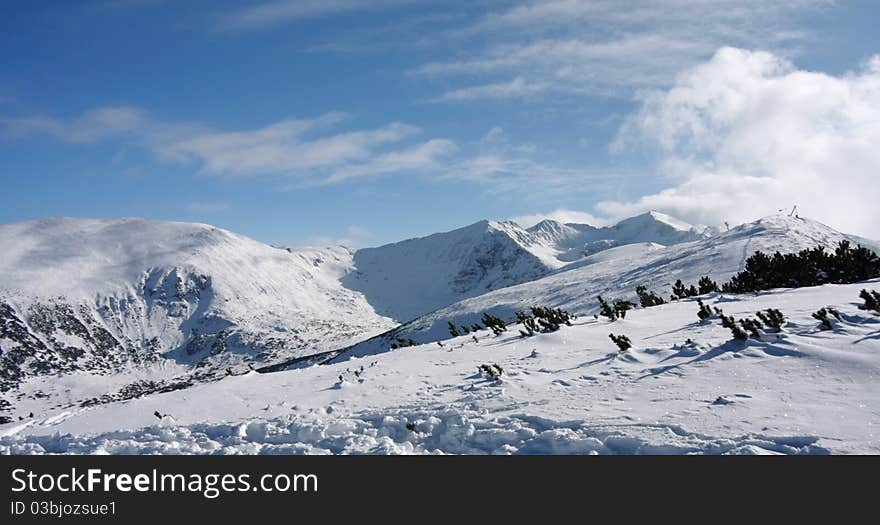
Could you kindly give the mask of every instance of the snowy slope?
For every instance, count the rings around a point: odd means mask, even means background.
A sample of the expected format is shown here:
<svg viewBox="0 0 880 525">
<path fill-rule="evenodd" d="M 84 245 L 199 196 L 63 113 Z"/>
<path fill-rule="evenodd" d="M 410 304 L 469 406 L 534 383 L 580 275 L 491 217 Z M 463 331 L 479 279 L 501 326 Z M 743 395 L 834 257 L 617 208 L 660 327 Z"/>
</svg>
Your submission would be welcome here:
<svg viewBox="0 0 880 525">
<path fill-rule="evenodd" d="M 592 254 L 617 246 L 646 242 L 669 245 L 705 238 L 708 234 L 707 229 L 695 227 L 656 212 L 651 212 L 622 221 L 614 226 L 601 228 L 580 224 L 564 224 L 550 220 L 543 221 L 526 230 L 513 222 L 482 221 L 460 229 L 378 247 L 359 250 L 354 257 L 356 271 L 343 279 L 344 286 L 364 293 L 370 303 L 378 312 L 403 322 L 458 301 L 497 289 L 534 280 L 566 266 L 579 263 Z"/>
<path fill-rule="evenodd" d="M 334 348 L 394 326 L 389 319 L 377 315 L 361 295 L 343 287 L 338 280 L 352 268 L 352 253 L 346 249 L 282 250 L 209 225 L 125 219 L 100 220 L 55 218 L 0 226 L 0 375 L 4 392 L 42 375 L 83 371 L 103 375 L 130 372 L 139 381 L 175 381 L 183 384 L 195 375 L 204 378 L 229 366 L 236 368 L 249 362 L 265 363 Z M 104 382 L 119 388 L 115 377 Z M 68 402 L 83 401 L 75 393 Z M 147 389 L 163 385 L 137 384 Z M 30 394 L 47 394 L 42 389 Z"/>
<path fill-rule="evenodd" d="M 740 318 L 761 309 L 780 308 L 788 319 L 781 334 L 765 334 L 761 339 L 735 343 L 716 318 L 700 323 L 695 301 L 687 300 L 635 311 L 616 323 L 584 316 L 556 332 L 523 339 L 510 332 L 495 337 L 483 330 L 475 344 L 469 336 L 350 361 L 269 374 L 251 373 L 177 391 L 88 408 L 52 409 L 30 400 L 20 410 L 34 410 L 36 417 L 0 426 L 0 453 L 493 453 L 694 453 L 773 454 L 880 453 L 880 388 L 880 317 L 856 308 L 860 288 L 880 289 L 877 280 L 866 283 L 775 291 L 752 295 L 707 298 L 708 303 Z M 821 331 L 810 314 L 824 305 L 839 308 L 843 319 L 830 331 Z M 607 333 L 628 334 L 635 347 L 620 355 Z M 476 371 L 481 364 L 498 364 L 505 372 L 495 381 Z"/>
<path fill-rule="evenodd" d="M 360 249 L 353 258 L 357 270 L 342 280 L 346 287 L 363 293 L 378 312 L 401 321 L 408 320 L 450 303 L 494 289 L 531 280 L 546 274 L 549 267 L 540 257 L 527 249 L 528 233 L 513 222 L 481 221 L 461 229 L 408 240 L 376 248 Z"/>
<path fill-rule="evenodd" d="M 576 314 L 592 314 L 598 310 L 597 294 L 611 298 L 629 298 L 635 301 L 635 286 L 644 285 L 667 298 L 674 280 L 681 279 L 687 283 L 695 283 L 705 274 L 721 282 L 742 269 L 746 259 L 756 251 L 789 253 L 821 245 L 833 247 L 841 240 L 850 239 L 879 251 L 878 243 L 842 234 L 825 225 L 811 220 L 780 215 L 768 217 L 701 240 L 663 247 L 655 243 L 640 243 L 627 245 L 594 254 L 571 264 L 540 279 L 500 289 L 446 306 L 404 325 L 387 336 L 381 336 L 359 343 L 347 352 L 351 355 L 367 355 L 387 350 L 397 337 L 411 338 L 419 342 L 435 341 L 449 337 L 447 322 L 452 321 L 457 325 L 470 325 L 479 321 L 484 311 L 511 320 L 516 310 L 525 310 L 532 306 L 560 307 Z"/>
</svg>

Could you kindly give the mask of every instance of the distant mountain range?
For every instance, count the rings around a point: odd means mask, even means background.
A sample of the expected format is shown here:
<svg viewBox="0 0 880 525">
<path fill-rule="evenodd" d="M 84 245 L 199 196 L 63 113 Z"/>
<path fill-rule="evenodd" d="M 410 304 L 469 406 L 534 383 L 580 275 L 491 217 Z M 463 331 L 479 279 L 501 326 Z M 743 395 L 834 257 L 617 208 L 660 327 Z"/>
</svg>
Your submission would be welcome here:
<svg viewBox="0 0 880 525">
<path fill-rule="evenodd" d="M 253 367 L 292 362 L 315 355 L 361 355 L 389 350 L 393 340 L 404 335 L 421 342 L 446 338 L 446 322 L 474 323 L 485 310 L 504 316 L 531 305 L 561 306 L 579 314 L 594 311 L 596 294 L 632 295 L 636 285 L 643 284 L 664 294 L 677 277 L 692 282 L 704 274 L 723 279 L 740 269 L 746 257 L 756 250 L 786 252 L 851 239 L 876 249 L 877 243 L 845 235 L 812 221 L 778 215 L 723 232 L 686 223 L 653 211 L 604 228 L 546 220 L 526 229 L 512 222 L 481 221 L 457 230 L 356 251 L 341 247 L 299 249 L 273 247 L 210 225 L 128 219 L 54 218 L 0 226 L 0 410 L 12 408 L 21 398 L 45 397 L 61 406 L 100 403 L 156 391 L 184 388 Z M 91 378 L 67 383 L 57 377 Z"/>
</svg>

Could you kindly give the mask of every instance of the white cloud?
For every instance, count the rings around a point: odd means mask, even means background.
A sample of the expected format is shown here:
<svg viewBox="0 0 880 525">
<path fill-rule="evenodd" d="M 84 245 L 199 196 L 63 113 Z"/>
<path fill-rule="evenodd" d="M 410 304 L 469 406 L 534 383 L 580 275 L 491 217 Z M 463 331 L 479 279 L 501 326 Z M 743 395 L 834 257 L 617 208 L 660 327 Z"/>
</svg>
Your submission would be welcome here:
<svg viewBox="0 0 880 525">
<path fill-rule="evenodd" d="M 138 108 L 125 106 L 97 108 L 87 111 L 77 118 L 68 121 L 42 115 L 19 117 L 10 117 L 0 116 L 0 124 L 3 124 L 6 134 L 15 137 L 23 137 L 40 134 L 48 134 L 67 142 L 78 143 L 94 142 L 115 135 L 138 132 L 146 126 L 147 118 L 144 111 Z"/>
<path fill-rule="evenodd" d="M 668 87 L 677 72 L 709 58 L 715 50 L 724 45 L 746 45 L 795 52 L 798 43 L 810 35 L 797 27 L 797 14 L 829 5 L 828 0 L 791 0 L 784 2 L 768 2 L 764 0 L 668 0 L 661 2 L 650 0 L 543 0 L 514 2 L 489 11 L 469 25 L 447 31 L 445 42 L 461 44 L 458 54 L 466 59 L 431 61 L 411 70 L 412 75 L 433 77 L 444 76 L 465 78 L 476 85 L 448 90 L 434 100 L 443 102 L 531 96 L 541 93 L 598 94 L 628 97 L 642 88 Z"/>
<path fill-rule="evenodd" d="M 169 158 L 200 163 L 204 172 L 223 175 L 308 174 L 309 170 L 324 168 L 328 169 L 358 161 L 370 161 L 376 154 L 376 149 L 390 143 L 395 143 L 420 132 L 419 128 L 400 123 L 392 123 L 377 129 L 347 132 L 313 138 L 304 138 L 305 133 L 320 129 L 336 117 L 327 116 L 316 119 L 308 120 L 286 120 L 259 129 L 234 132 L 203 133 L 186 140 L 160 146 L 161 153 Z"/>
<path fill-rule="evenodd" d="M 449 91 L 436 98 L 432 99 L 432 102 L 465 101 L 483 98 L 518 98 L 537 94 L 548 90 L 552 86 L 544 82 L 529 82 L 519 76 L 509 81 L 473 86 Z"/>
<path fill-rule="evenodd" d="M 653 144 L 660 150 L 660 170 L 676 184 L 672 188 L 629 202 L 602 202 L 596 209 L 617 217 L 652 209 L 660 210 L 696 223 L 745 222 L 797 204 L 804 216 L 815 218 L 845 232 L 880 238 L 880 174 L 880 57 L 874 57 L 857 71 L 839 76 L 800 70 L 786 60 L 770 53 L 723 48 L 710 60 L 681 74 L 672 88 L 645 96 L 641 109 L 625 123 L 619 144 L 627 147 L 637 143 Z"/>
<path fill-rule="evenodd" d="M 330 236 L 317 236 L 307 239 L 302 245 L 306 247 L 343 246 L 353 248 L 360 248 L 372 242 L 375 238 L 375 234 L 367 228 L 357 225 L 349 225 L 341 236 L 336 237 Z"/>
<path fill-rule="evenodd" d="M 223 14 L 217 19 L 216 26 L 219 30 L 237 31 L 270 29 L 286 23 L 335 15 L 392 7 L 414 2 L 414 0 L 276 0 L 239 8 Z"/>
<path fill-rule="evenodd" d="M 452 141 L 444 139 L 433 139 L 409 148 L 393 151 L 379 155 L 367 162 L 353 165 L 347 165 L 335 170 L 324 182 L 331 183 L 353 178 L 382 174 L 406 172 L 416 173 L 431 169 L 436 170 L 439 166 L 438 161 L 457 150 L 456 144 Z"/>
<path fill-rule="evenodd" d="M 413 143 L 411 139 L 422 132 L 420 128 L 403 123 L 393 122 L 375 129 L 333 132 L 333 128 L 348 118 L 347 114 L 335 112 L 309 119 L 286 119 L 260 128 L 236 131 L 220 131 L 189 123 L 164 123 L 151 118 L 145 110 L 129 107 L 92 109 L 75 118 L 63 119 L 44 116 L 0 117 L 0 125 L 7 136 L 17 138 L 39 135 L 46 135 L 71 143 L 91 143 L 107 140 L 126 140 L 150 151 L 162 161 L 197 165 L 202 173 L 226 176 L 255 176 L 270 175 L 294 177 L 299 183 L 314 184 L 337 182 L 357 177 L 397 173 L 415 174 L 442 167 L 437 163 L 455 151 L 457 147 L 454 141 L 436 138 Z"/>
<path fill-rule="evenodd" d="M 599 218 L 589 213 L 585 212 L 561 208 L 545 213 L 539 213 L 514 217 L 511 220 L 522 226 L 527 228 L 547 219 L 554 220 L 563 223 L 568 223 L 587 224 L 595 226 L 602 226 L 608 223 L 607 219 Z"/>
</svg>

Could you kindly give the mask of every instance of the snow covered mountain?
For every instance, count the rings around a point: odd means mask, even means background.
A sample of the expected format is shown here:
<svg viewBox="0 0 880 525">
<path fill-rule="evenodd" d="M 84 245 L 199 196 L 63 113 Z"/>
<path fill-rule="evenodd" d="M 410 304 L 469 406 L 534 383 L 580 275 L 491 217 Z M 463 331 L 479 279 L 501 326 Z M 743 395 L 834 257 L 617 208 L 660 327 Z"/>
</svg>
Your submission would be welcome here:
<svg viewBox="0 0 880 525">
<path fill-rule="evenodd" d="M 448 338 L 447 322 L 468 326 L 479 321 L 484 311 L 512 320 L 516 310 L 527 310 L 532 306 L 559 307 L 578 315 L 593 314 L 598 310 L 597 295 L 613 298 L 627 298 L 637 302 L 634 289 L 641 284 L 667 298 L 674 282 L 679 278 L 688 283 L 696 283 L 700 277 L 708 275 L 719 282 L 742 270 L 746 259 L 756 251 L 789 253 L 821 245 L 832 248 L 845 238 L 880 252 L 880 245 L 873 241 L 842 234 L 823 224 L 807 219 L 777 215 L 739 226 L 728 231 L 694 241 L 665 246 L 656 242 L 640 242 L 613 247 L 577 260 L 539 279 L 499 289 L 445 306 L 399 327 L 388 333 L 357 344 L 345 352 L 348 356 L 368 355 L 387 350 L 398 338 L 412 339 L 418 342 L 436 341 Z M 663 229 L 642 234 L 633 224 L 644 223 L 646 216 L 640 216 L 611 227 L 627 240 L 658 238 L 669 242 L 670 238 L 661 236 L 688 231 Z"/>
<path fill-rule="evenodd" d="M 513 222 L 482 221 L 460 229 L 373 248 L 360 249 L 353 258 L 356 271 L 343 278 L 345 287 L 362 292 L 379 313 L 404 322 L 463 299 L 480 295 L 489 291 L 531 281 L 604 250 L 633 243 L 647 242 L 669 245 L 706 238 L 709 230 L 692 226 L 657 212 L 651 212 L 622 221 L 614 226 L 601 228 L 580 224 L 564 224 L 547 219 L 526 230 Z"/>
<path fill-rule="evenodd" d="M 556 267 L 581 260 L 597 252 L 617 246 L 638 243 L 654 243 L 666 246 L 707 238 L 717 232 L 711 228 L 700 226 L 694 226 L 664 214 L 652 211 L 626 219 L 612 226 L 599 228 L 589 225 L 572 223 L 564 224 L 551 220 L 544 220 L 528 229 L 532 239 L 532 245 L 548 248 L 559 263 Z"/>
<path fill-rule="evenodd" d="M 394 326 L 392 321 L 376 314 L 359 293 L 344 288 L 338 280 L 351 270 L 352 252 L 343 248 L 307 250 L 282 250 L 209 225 L 125 219 L 100 220 L 55 218 L 0 226 L 0 385 L 5 393 L 24 382 L 51 374 L 81 372 L 104 375 L 131 375 L 120 384 L 107 380 L 124 395 L 187 384 L 196 376 L 204 379 L 250 363 L 267 363 L 335 348 Z M 34 387 L 29 395 L 44 395 L 43 387 Z"/>
<path fill-rule="evenodd" d="M 378 312 L 401 321 L 406 321 L 463 298 L 481 294 L 491 290 L 531 280 L 547 274 L 551 264 L 529 249 L 531 239 L 528 232 L 511 222 L 481 221 L 464 228 L 374 248 L 361 249 L 354 256 L 355 271 L 341 280 L 347 288 L 362 292 Z"/>
<path fill-rule="evenodd" d="M 864 283 L 771 291 L 755 295 L 703 297 L 707 303 L 741 319 L 767 307 L 780 309 L 786 318 L 781 332 L 736 342 L 717 319 L 697 320 L 697 303 L 692 299 L 634 311 L 618 322 L 584 316 L 555 332 L 521 339 L 513 330 L 494 337 L 487 329 L 478 333 L 479 343 L 465 335 L 445 342 L 444 347 L 430 344 L 333 364 L 267 374 L 249 373 L 190 388 L 87 408 L 47 408 L 38 400 L 25 400 L 19 411 L 33 411 L 35 416 L 0 426 L 0 453 L 151 454 L 410 454 L 414 453 L 491 454 L 880 454 L 880 388 L 876 388 L 880 367 L 880 316 L 856 308 L 860 288 L 880 289 L 880 280 Z M 830 330 L 821 330 L 811 313 L 824 306 L 834 307 L 841 315 Z M 628 335 L 634 346 L 622 354 L 607 337 L 609 332 Z M 500 369 L 500 377 L 490 377 L 480 365 Z"/>
<path fill-rule="evenodd" d="M 357 251 L 340 247 L 316 249 L 276 248 L 209 225 L 126 219 L 49 219 L 0 226 L 0 418 L 38 399 L 38 406 L 68 407 L 101 404 L 208 382 L 255 368 L 263 371 L 322 362 L 342 352 L 347 357 L 385 352 L 401 337 L 423 342 L 448 338 L 446 323 L 472 324 L 486 311 L 509 318 L 514 311 L 534 305 L 558 306 L 579 314 L 594 312 L 596 295 L 631 296 L 639 283 L 664 294 L 677 277 L 691 283 L 704 274 L 720 280 L 741 269 L 744 259 L 755 250 L 791 252 L 820 244 L 829 246 L 848 237 L 816 222 L 788 217 L 773 217 L 720 234 L 651 212 L 605 228 L 545 221 L 527 229 L 510 222 L 484 221 L 453 231 Z"/>
<path fill-rule="evenodd" d="M 763 308 L 781 308 L 787 320 L 781 332 L 741 343 L 716 321 L 697 322 L 692 299 L 639 310 L 614 323 L 593 317 L 597 294 L 631 298 L 640 284 L 666 296 L 676 278 L 692 283 L 705 274 L 722 281 L 741 269 L 746 258 L 757 250 L 791 252 L 848 239 L 877 250 L 879 244 L 845 235 L 817 222 L 777 215 L 718 234 L 652 212 L 605 228 L 545 221 L 525 230 L 514 223 L 485 221 L 454 231 L 367 250 L 275 248 L 209 225 L 131 220 L 52 219 L 0 226 L 0 453 L 256 453 L 348 452 L 401 453 L 692 453 L 875 453 L 880 401 L 874 383 L 878 370 L 877 316 L 855 308 L 859 290 L 876 282 L 703 298 L 740 318 Z M 533 305 L 561 307 L 579 315 L 573 326 L 523 339 L 514 330 L 497 336 L 486 330 L 450 340 L 445 323 L 471 324 L 486 311 L 505 317 Z M 841 315 L 829 331 L 820 330 L 810 313 L 832 305 Z M 607 332 L 629 335 L 635 348 L 616 353 Z M 430 344 L 388 352 L 399 338 Z M 499 379 L 474 370 L 487 363 L 497 367 Z M 394 319 L 416 318 L 400 327 Z"/>
</svg>

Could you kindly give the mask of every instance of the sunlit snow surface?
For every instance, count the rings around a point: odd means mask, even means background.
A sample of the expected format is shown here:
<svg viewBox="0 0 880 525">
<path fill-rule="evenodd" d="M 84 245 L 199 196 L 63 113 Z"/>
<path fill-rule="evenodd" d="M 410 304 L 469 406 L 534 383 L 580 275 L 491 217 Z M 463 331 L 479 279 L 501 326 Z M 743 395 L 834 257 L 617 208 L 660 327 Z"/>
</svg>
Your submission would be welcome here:
<svg viewBox="0 0 880 525">
<path fill-rule="evenodd" d="M 497 337 L 486 331 L 478 332 L 478 344 L 470 336 L 342 361 L 337 363 L 268 374 L 249 373 L 177 391 L 88 408 L 46 410 L 35 399 L 36 418 L 0 426 L 0 453 L 267 453 L 483 453 L 706 453 L 769 454 L 880 453 L 880 316 L 858 309 L 860 288 L 880 289 L 880 281 L 775 291 L 755 295 L 711 297 L 706 302 L 740 318 L 761 309 L 778 307 L 788 319 L 781 334 L 768 334 L 760 341 L 734 342 L 717 319 L 698 322 L 696 301 L 688 300 L 636 311 L 613 323 L 587 315 L 555 333 L 520 338 L 514 329 Z M 829 304 L 840 310 L 843 319 L 829 331 L 821 331 L 811 313 Z M 630 336 L 635 348 L 621 355 L 607 336 L 610 332 Z M 476 370 L 483 363 L 500 365 L 505 371 L 500 381 L 488 379 Z"/>
</svg>

